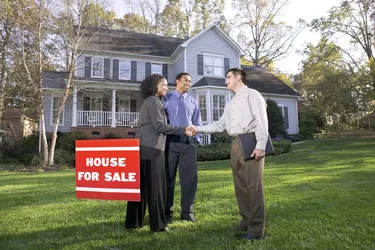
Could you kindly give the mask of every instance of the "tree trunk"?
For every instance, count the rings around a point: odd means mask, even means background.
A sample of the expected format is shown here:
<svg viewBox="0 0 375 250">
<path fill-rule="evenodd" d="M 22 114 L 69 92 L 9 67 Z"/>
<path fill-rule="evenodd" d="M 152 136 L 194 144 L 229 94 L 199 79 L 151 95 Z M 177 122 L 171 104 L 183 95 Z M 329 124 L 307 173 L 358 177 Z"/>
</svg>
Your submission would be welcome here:
<svg viewBox="0 0 375 250">
<path fill-rule="evenodd" d="M 48 145 L 45 128 L 45 119 L 43 109 L 42 112 L 39 117 L 40 117 L 40 123 L 41 129 L 40 127 L 40 132 L 42 136 L 43 154 L 44 156 L 42 165 L 45 166 L 49 165 L 48 164 Z"/>
<path fill-rule="evenodd" d="M 56 145 L 57 137 L 57 132 L 60 118 L 65 104 L 68 96 L 69 95 L 70 85 L 72 79 L 73 71 L 73 67 L 70 67 L 70 70 L 67 81 L 63 97 L 54 122 L 54 126 L 51 143 L 50 150 L 49 158 L 48 163 L 50 166 L 54 165 L 54 154 Z"/>
</svg>

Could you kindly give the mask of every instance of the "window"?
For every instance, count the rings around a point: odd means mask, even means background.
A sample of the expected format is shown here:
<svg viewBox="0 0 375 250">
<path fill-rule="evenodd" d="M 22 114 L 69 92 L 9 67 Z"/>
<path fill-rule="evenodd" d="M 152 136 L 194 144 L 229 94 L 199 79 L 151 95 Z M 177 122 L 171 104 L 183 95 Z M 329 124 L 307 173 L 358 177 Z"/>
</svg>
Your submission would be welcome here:
<svg viewBox="0 0 375 250">
<path fill-rule="evenodd" d="M 206 96 L 204 95 L 200 95 L 198 96 L 199 102 L 199 107 L 200 109 L 202 122 L 207 122 L 207 113 L 206 100 Z"/>
<path fill-rule="evenodd" d="M 224 76 L 224 60 L 223 56 L 215 55 L 204 55 L 204 75 L 220 76 Z"/>
<path fill-rule="evenodd" d="M 115 111 L 120 112 L 130 112 L 130 99 L 129 101 L 128 97 L 119 97 L 117 101 L 117 110 Z"/>
<path fill-rule="evenodd" d="M 151 74 L 158 74 L 162 75 L 162 64 L 158 64 L 152 63 L 151 66 Z"/>
<path fill-rule="evenodd" d="M 104 58 L 93 57 L 92 60 L 92 70 L 91 77 L 98 78 L 103 78 L 104 74 Z"/>
<path fill-rule="evenodd" d="M 226 101 L 225 103 L 226 96 L 224 95 L 213 95 L 213 121 L 218 121 L 221 116 L 223 115 Z"/>
<path fill-rule="evenodd" d="M 58 110 L 60 106 L 62 101 L 62 97 L 52 97 L 52 108 L 51 121 L 51 125 L 53 125 L 57 116 Z M 59 124 L 62 125 L 64 124 L 64 107 L 63 110 L 60 116 Z"/>
<path fill-rule="evenodd" d="M 130 80 L 131 78 L 131 62 L 126 60 L 120 60 L 119 63 L 119 79 L 124 80 Z"/>
<path fill-rule="evenodd" d="M 286 129 L 289 129 L 289 122 L 288 111 L 288 107 L 283 105 L 278 105 L 280 111 L 284 119 L 284 125 Z"/>
</svg>

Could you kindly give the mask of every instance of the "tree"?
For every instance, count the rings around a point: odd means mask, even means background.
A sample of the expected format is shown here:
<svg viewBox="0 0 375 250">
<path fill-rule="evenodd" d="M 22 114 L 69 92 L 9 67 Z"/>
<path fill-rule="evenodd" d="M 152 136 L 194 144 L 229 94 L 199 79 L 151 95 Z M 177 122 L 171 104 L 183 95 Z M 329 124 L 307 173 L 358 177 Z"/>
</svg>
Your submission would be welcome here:
<svg viewBox="0 0 375 250">
<path fill-rule="evenodd" d="M 125 14 L 122 18 L 116 20 L 116 26 L 124 30 L 129 31 L 140 33 L 149 33 L 151 29 L 151 23 L 141 15 L 132 12 L 132 13 Z"/>
<path fill-rule="evenodd" d="M 69 0 L 62 0 L 62 10 L 60 11 L 55 19 L 54 26 L 54 40 L 57 47 L 57 51 L 60 51 L 65 58 L 65 68 L 67 75 L 59 107 L 55 118 L 49 155 L 48 164 L 53 166 L 54 162 L 54 154 L 56 145 L 58 125 L 67 99 L 72 90 L 75 86 L 73 80 L 76 66 L 80 67 L 83 65 L 77 65 L 77 58 L 84 53 L 90 42 L 96 39 L 95 42 L 101 42 L 100 29 L 101 31 L 101 25 L 106 26 L 108 22 L 101 22 L 106 19 L 108 12 L 104 10 L 98 13 L 92 12 L 92 4 L 90 0 L 77 0 L 73 1 Z M 102 9 L 102 6 L 94 5 L 95 9 Z M 98 28 L 91 28 L 98 25 Z"/>
<path fill-rule="evenodd" d="M 373 99 L 375 99 L 375 57 L 374 53 L 375 41 L 375 0 L 345 0 L 347 1 L 342 1 L 340 5 L 331 9 L 328 16 L 318 19 L 313 20 L 312 27 L 316 30 L 320 31 L 324 36 L 329 37 L 336 35 L 344 35 L 350 39 L 350 42 L 353 46 L 353 50 L 346 49 L 340 47 L 340 49 L 349 59 L 349 64 L 352 66 L 348 68 L 353 74 L 357 71 L 361 71 L 367 74 L 371 77 L 371 83 L 369 86 L 369 95 Z M 367 59 L 367 63 L 364 63 L 363 58 L 356 59 L 358 48 L 361 49 Z"/>
<path fill-rule="evenodd" d="M 49 11 L 49 2 L 42 0 L 38 1 L 28 1 L 26 4 L 24 0 L 20 3 L 21 7 L 19 12 L 20 18 L 21 42 L 21 55 L 26 79 L 24 87 L 30 94 L 35 104 L 37 115 L 40 120 L 40 129 L 42 136 L 42 141 L 44 152 L 44 157 L 43 164 L 48 165 L 48 147 L 45 129 L 44 111 L 43 104 L 43 95 L 42 91 L 43 87 L 43 72 L 46 65 L 48 65 L 48 56 L 46 51 L 50 46 L 48 38 L 51 20 L 51 14 Z"/>
<path fill-rule="evenodd" d="M 18 8 L 18 1 L 10 1 L 0 0 L 0 64 L 0 125 L 5 104 L 6 92 L 11 80 L 12 73 L 14 73 L 14 67 L 15 67 L 13 58 L 14 54 L 14 42 L 16 38 L 15 30 L 17 25 L 18 19 L 16 12 Z"/>
<path fill-rule="evenodd" d="M 343 53 L 337 45 L 323 37 L 316 47 L 310 43 L 305 50 L 306 59 L 302 62 L 303 68 L 301 74 L 297 77 L 298 81 L 297 87 L 300 92 L 306 99 L 307 104 L 313 104 L 321 113 L 335 124 L 344 123 L 351 123 L 346 121 L 356 119 L 356 115 L 364 106 L 365 96 L 361 90 L 362 86 L 366 85 L 366 80 L 360 72 L 354 74 L 350 74 L 343 59 Z"/>
<path fill-rule="evenodd" d="M 268 123 L 269 133 L 271 138 L 284 137 L 286 137 L 287 133 L 286 132 L 284 119 L 282 114 L 276 102 L 272 100 L 269 99 L 265 102 L 267 102 L 267 109 Z"/>
<path fill-rule="evenodd" d="M 199 30 L 205 29 L 208 25 L 214 22 L 220 21 L 220 18 L 224 16 L 224 0 L 195 0 L 194 12 L 196 13 L 196 29 Z"/>
<path fill-rule="evenodd" d="M 247 53 L 247 55 L 252 62 L 256 65 L 264 67 L 268 67 L 269 64 L 274 61 L 280 60 L 286 57 L 295 39 L 302 30 L 304 26 L 304 21 L 300 19 L 296 27 L 294 27 L 287 25 L 283 22 L 275 21 L 290 0 L 233 0 L 233 8 L 237 11 L 240 22 L 238 28 L 241 30 L 238 36 L 238 39 Z"/>
</svg>

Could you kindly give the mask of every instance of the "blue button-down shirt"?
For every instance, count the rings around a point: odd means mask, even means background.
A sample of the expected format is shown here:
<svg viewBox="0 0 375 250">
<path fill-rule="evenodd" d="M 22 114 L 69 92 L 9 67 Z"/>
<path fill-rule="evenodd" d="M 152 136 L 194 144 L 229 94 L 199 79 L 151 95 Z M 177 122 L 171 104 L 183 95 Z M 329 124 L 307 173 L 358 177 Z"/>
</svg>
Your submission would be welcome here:
<svg viewBox="0 0 375 250">
<path fill-rule="evenodd" d="M 191 96 L 186 93 L 182 94 L 177 91 L 167 93 L 167 94 L 163 100 L 164 107 L 168 114 L 169 123 L 172 125 L 185 127 L 191 125 L 201 126 L 202 122 L 200 110 L 198 101 Z M 196 135 L 195 137 L 200 144 L 201 141 L 201 135 Z"/>
</svg>

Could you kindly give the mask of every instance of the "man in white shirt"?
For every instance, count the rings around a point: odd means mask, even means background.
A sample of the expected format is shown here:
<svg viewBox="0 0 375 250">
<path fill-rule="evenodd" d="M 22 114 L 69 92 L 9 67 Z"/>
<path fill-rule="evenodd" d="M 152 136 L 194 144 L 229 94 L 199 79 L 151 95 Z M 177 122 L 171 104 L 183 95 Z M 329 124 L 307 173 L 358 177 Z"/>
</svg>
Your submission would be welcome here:
<svg viewBox="0 0 375 250">
<path fill-rule="evenodd" d="M 264 238 L 265 224 L 265 206 L 263 182 L 263 174 L 265 151 L 266 144 L 268 137 L 268 122 L 266 108 L 266 102 L 262 96 L 258 91 L 249 88 L 245 85 L 246 73 L 242 68 L 233 68 L 228 70 L 226 77 L 226 82 L 227 88 L 236 94 L 231 101 L 225 106 L 224 113 L 217 122 L 204 126 L 191 126 L 190 129 L 193 134 L 198 132 L 207 133 L 221 132 L 225 130 L 231 135 L 233 139 L 231 147 L 231 163 L 234 180 L 235 191 L 240 213 L 242 217 L 239 228 L 248 232 L 240 237 L 252 241 Z M 238 134 L 254 132 L 257 140 L 256 149 L 251 153 L 255 158 L 254 160 L 244 161 L 241 148 L 239 143 Z"/>
</svg>

